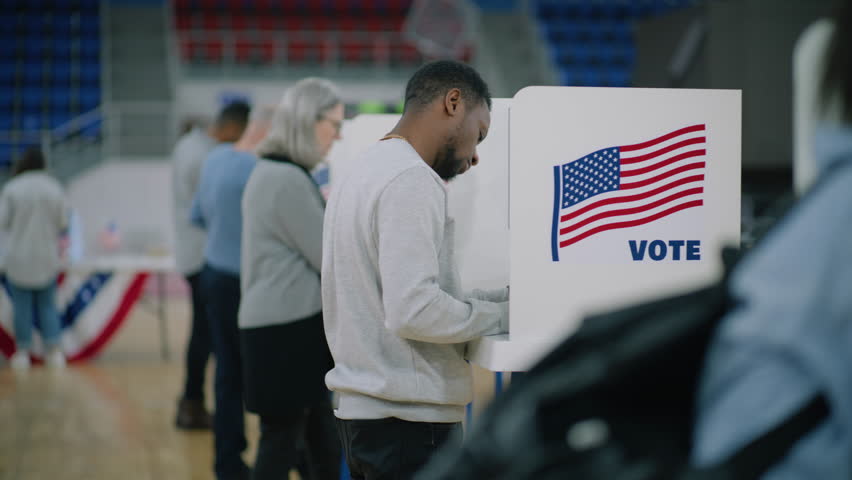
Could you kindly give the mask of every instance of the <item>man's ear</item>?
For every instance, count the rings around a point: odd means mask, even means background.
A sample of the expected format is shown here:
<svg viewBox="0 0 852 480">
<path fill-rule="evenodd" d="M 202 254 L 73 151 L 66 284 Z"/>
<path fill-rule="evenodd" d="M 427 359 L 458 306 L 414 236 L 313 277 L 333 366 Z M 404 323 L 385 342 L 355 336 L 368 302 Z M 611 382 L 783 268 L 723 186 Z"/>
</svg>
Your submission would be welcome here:
<svg viewBox="0 0 852 480">
<path fill-rule="evenodd" d="M 444 101 L 444 105 L 446 113 L 451 116 L 455 116 L 463 112 L 462 104 L 461 91 L 457 88 L 453 88 L 448 91 L 445 96 Z"/>
</svg>

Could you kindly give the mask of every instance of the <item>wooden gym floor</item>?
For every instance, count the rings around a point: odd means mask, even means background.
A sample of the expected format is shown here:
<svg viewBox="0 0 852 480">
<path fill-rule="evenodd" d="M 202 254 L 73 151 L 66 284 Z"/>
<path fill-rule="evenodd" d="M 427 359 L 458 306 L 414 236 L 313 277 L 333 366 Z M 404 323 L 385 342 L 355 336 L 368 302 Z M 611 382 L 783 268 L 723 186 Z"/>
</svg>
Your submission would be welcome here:
<svg viewBox="0 0 852 480">
<path fill-rule="evenodd" d="M 156 480 L 167 479 L 212 480 L 212 435 L 208 432 L 187 432 L 176 430 L 173 425 L 176 404 L 183 382 L 182 358 L 188 329 L 188 304 L 184 298 L 176 297 L 168 301 L 170 361 L 161 360 L 156 318 L 150 309 L 136 307 L 106 349 L 94 360 L 86 364 L 71 365 L 61 372 L 35 366 L 26 375 L 14 374 L 4 359 L 0 358 L 0 480 Z M 490 399 L 493 391 L 493 375 L 478 368 L 475 373 L 477 399 L 474 408 L 479 411 Z M 249 447 L 244 457 L 250 465 L 256 449 L 258 434 L 256 417 L 249 414 L 246 422 Z M 211 362 L 208 372 L 208 406 L 213 407 Z M 290 480 L 299 478 L 294 472 Z"/>
</svg>

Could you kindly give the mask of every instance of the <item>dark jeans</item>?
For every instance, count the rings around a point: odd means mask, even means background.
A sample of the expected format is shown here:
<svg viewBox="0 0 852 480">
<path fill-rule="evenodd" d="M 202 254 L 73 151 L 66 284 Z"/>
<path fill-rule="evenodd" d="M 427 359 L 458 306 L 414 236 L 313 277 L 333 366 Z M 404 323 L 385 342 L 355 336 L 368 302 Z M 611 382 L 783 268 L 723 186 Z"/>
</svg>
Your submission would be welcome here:
<svg viewBox="0 0 852 480">
<path fill-rule="evenodd" d="M 183 394 L 183 399 L 203 401 L 204 397 L 204 385 L 206 368 L 212 349 L 212 343 L 209 324 L 205 308 L 205 302 L 200 279 L 202 274 L 199 272 L 185 277 L 190 287 L 192 313 L 191 322 L 191 328 L 186 351 L 186 381 Z"/>
<path fill-rule="evenodd" d="M 261 435 L 252 480 L 277 480 L 289 478 L 289 471 L 297 465 L 303 480 L 340 480 L 340 470 L 341 447 L 335 431 L 334 417 L 330 401 L 324 402 L 288 415 L 273 417 L 266 415 L 260 417 Z"/>
<path fill-rule="evenodd" d="M 237 477 L 248 469 L 240 456 L 247 446 L 244 430 L 244 413 L 242 391 L 242 370 L 237 319 L 240 300 L 240 280 L 238 276 L 218 270 L 206 265 L 201 274 L 201 282 L 206 303 L 214 354 L 216 358 L 215 387 L 214 435 L 215 453 L 215 471 L 218 479 Z"/>
<path fill-rule="evenodd" d="M 363 480 L 407 480 L 413 478 L 416 472 L 427 463 L 431 456 L 445 444 L 461 446 L 461 423 L 437 423 L 411 422 L 393 418 L 386 418 L 374 420 L 348 420 L 336 419 L 338 431 L 345 453 L 351 479 Z"/>
</svg>

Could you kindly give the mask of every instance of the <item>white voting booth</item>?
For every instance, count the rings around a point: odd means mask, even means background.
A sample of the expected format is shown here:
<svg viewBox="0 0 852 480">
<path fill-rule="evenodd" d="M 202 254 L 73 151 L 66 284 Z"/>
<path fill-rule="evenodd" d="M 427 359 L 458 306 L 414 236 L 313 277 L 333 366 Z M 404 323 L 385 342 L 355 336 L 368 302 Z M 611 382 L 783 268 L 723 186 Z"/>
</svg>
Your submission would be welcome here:
<svg viewBox="0 0 852 480">
<path fill-rule="evenodd" d="M 691 288 L 715 279 L 721 272 L 720 248 L 739 243 L 740 231 L 741 104 L 739 91 L 554 87 L 528 87 L 511 99 L 494 99 L 490 133 L 478 149 L 480 165 L 449 183 L 450 210 L 458 227 L 457 250 L 460 274 L 465 288 L 498 288 L 510 284 L 510 334 L 482 338 L 470 344 L 470 360 L 492 371 L 524 371 L 577 327 L 582 316 Z M 399 115 L 360 115 L 344 126 L 344 140 L 329 157 L 332 183 L 346 174 L 347 162 L 393 128 Z"/>
</svg>

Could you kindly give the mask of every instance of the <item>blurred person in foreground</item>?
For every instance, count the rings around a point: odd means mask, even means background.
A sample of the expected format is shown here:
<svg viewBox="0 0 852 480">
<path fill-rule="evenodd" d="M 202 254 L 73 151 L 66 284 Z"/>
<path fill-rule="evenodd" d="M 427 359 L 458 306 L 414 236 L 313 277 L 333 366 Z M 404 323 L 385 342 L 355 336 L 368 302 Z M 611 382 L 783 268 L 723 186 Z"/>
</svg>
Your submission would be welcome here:
<svg viewBox="0 0 852 480">
<path fill-rule="evenodd" d="M 200 279 L 216 362 L 215 381 L 215 408 L 213 422 L 215 453 L 214 469 L 218 480 L 243 479 L 249 478 L 249 470 L 241 456 L 246 447 L 242 386 L 242 371 L 237 320 L 240 298 L 240 244 L 242 230 L 241 201 L 244 188 L 256 162 L 255 154 L 235 149 L 234 142 L 244 134 L 249 118 L 250 106 L 241 102 L 233 102 L 224 108 L 217 119 L 218 125 L 228 125 L 229 135 L 226 141 L 215 147 L 205 159 L 198 188 L 191 207 L 190 218 L 195 225 L 205 230 L 207 235 L 204 251 L 204 263 Z"/>
<path fill-rule="evenodd" d="M 27 370 L 30 366 L 30 352 L 33 342 L 32 332 L 36 317 L 40 323 L 41 337 L 44 343 L 46 363 L 50 366 L 60 368 L 65 366 L 65 357 L 60 346 L 61 324 L 55 302 L 57 278 L 61 268 L 60 238 L 68 226 L 69 212 L 65 195 L 59 182 L 46 172 L 46 165 L 43 153 L 39 149 L 31 148 L 25 152 L 16 165 L 13 178 L 5 185 L 0 196 L 0 228 L 8 233 L 7 248 L 4 258 L 4 268 L 14 312 L 14 327 L 16 350 L 11 359 L 11 366 L 17 370 Z"/>
<path fill-rule="evenodd" d="M 324 377 L 333 364 L 324 336 L 320 286 L 324 200 L 310 172 L 326 155 L 339 134 L 343 118 L 343 105 L 336 87 L 325 79 L 307 78 L 290 87 L 275 111 L 271 128 L 257 149 L 259 160 L 247 184 L 243 198 L 242 267 L 242 297 L 239 318 L 244 371 L 246 409 L 259 415 L 261 435 L 253 475 L 254 480 L 286 479 L 291 468 L 304 461 L 300 471 L 304 480 L 337 480 L 340 476 L 341 447 L 336 434 L 329 392 L 325 386 Z"/>
<path fill-rule="evenodd" d="M 327 386 L 338 394 L 337 423 L 352 478 L 374 479 L 409 478 L 447 441 L 460 441 L 461 422 L 472 395 L 472 371 L 464 357 L 468 340 L 508 331 L 508 288 L 491 292 L 462 292 L 454 255 L 454 220 L 447 216 L 446 182 L 479 163 L 476 148 L 489 132 L 491 100 L 487 85 L 473 68 L 455 61 L 437 61 L 421 67 L 406 84 L 404 115 L 391 133 L 361 155 L 331 193 L 325 217 L 323 247 L 322 290 L 326 335 L 335 364 L 326 377 Z"/>
<path fill-rule="evenodd" d="M 185 358 L 186 365 L 184 389 L 179 401 L 175 424 L 180 429 L 211 429 L 211 418 L 205 405 L 204 391 L 205 371 L 212 350 L 209 326 L 205 310 L 205 302 L 200 286 L 200 275 L 204 260 L 203 254 L 206 238 L 205 231 L 191 223 L 189 218 L 192 201 L 197 189 L 204 160 L 218 142 L 233 142 L 236 129 L 226 123 L 217 122 L 211 130 L 212 136 L 200 122 L 196 121 L 187 124 L 172 153 L 172 180 L 176 267 L 186 280 L 190 291 L 191 312 L 190 329 Z"/>
<path fill-rule="evenodd" d="M 817 128 L 814 143 L 819 179 L 813 192 L 741 262 L 732 274 L 730 292 L 737 306 L 721 323 L 709 351 L 700 387 L 693 461 L 698 466 L 714 465 L 790 417 L 819 392 L 828 399 L 829 417 L 795 444 L 788 455 L 762 477 L 766 480 L 852 478 L 852 377 L 848 368 L 852 363 L 852 208 L 852 9 L 847 1 L 835 20 L 820 92 L 823 108 L 840 108 L 844 124 Z"/>
</svg>

